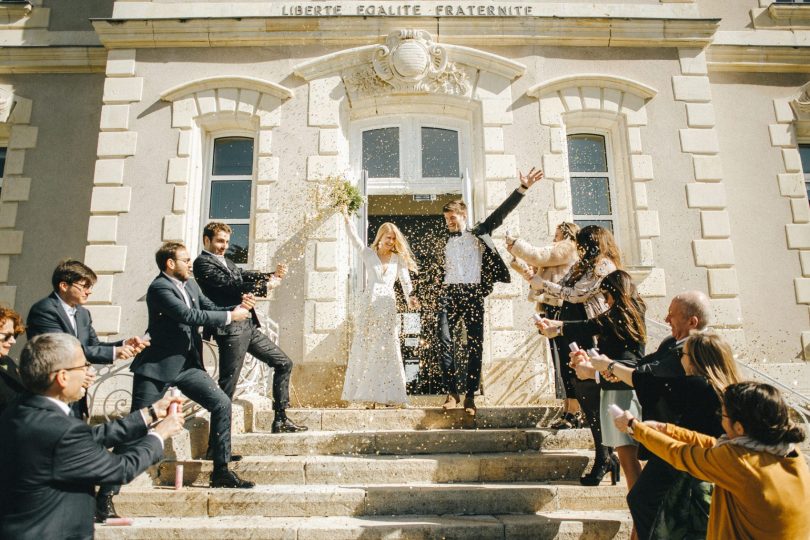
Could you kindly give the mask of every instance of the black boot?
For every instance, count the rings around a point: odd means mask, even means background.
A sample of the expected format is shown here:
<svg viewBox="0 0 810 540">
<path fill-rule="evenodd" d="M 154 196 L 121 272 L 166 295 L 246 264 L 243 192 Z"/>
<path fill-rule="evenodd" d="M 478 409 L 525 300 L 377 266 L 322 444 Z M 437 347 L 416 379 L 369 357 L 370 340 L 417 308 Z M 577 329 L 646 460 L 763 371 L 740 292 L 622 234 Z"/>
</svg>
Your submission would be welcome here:
<svg viewBox="0 0 810 540">
<path fill-rule="evenodd" d="M 286 415 L 285 411 L 281 410 L 282 411 L 276 411 L 275 417 L 271 429 L 272 433 L 291 433 L 307 431 L 309 427 L 298 425 L 291 421 Z"/>
<path fill-rule="evenodd" d="M 608 458 L 596 461 L 593 466 L 590 472 L 580 478 L 581 485 L 586 486 L 595 486 L 599 485 L 606 474 L 610 471 L 611 477 L 611 484 L 614 485 L 620 480 L 620 464 L 617 456 L 611 453 Z"/>
<path fill-rule="evenodd" d="M 255 486 L 254 482 L 241 479 L 236 473 L 228 469 L 227 465 L 220 465 L 215 467 L 210 479 L 210 488 L 226 488 L 249 489 Z"/>
<path fill-rule="evenodd" d="M 95 520 L 98 523 L 102 523 L 109 518 L 121 518 L 117 513 L 113 503 L 113 493 L 105 492 L 100 492 L 96 497 Z"/>
</svg>

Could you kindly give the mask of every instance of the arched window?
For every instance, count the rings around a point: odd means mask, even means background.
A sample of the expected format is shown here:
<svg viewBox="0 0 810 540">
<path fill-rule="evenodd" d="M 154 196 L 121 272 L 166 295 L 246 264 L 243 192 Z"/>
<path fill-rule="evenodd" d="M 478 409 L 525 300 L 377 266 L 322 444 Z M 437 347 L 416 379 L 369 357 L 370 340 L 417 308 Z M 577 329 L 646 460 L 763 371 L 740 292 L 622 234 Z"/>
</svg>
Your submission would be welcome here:
<svg viewBox="0 0 810 540">
<path fill-rule="evenodd" d="M 570 134 L 567 139 L 569 172 L 571 192 L 573 217 L 574 221 L 582 227 L 589 225 L 598 225 L 617 233 L 616 212 L 616 199 L 613 172 L 605 135 L 590 133 Z"/>
<path fill-rule="evenodd" d="M 228 251 L 225 256 L 237 264 L 247 264 L 250 256 L 250 229 L 252 205 L 254 168 L 254 138 L 239 136 L 222 136 L 213 139 L 209 163 L 209 172 L 205 200 L 203 208 L 203 227 L 207 222 L 216 221 L 227 223 L 233 230 Z"/>
</svg>

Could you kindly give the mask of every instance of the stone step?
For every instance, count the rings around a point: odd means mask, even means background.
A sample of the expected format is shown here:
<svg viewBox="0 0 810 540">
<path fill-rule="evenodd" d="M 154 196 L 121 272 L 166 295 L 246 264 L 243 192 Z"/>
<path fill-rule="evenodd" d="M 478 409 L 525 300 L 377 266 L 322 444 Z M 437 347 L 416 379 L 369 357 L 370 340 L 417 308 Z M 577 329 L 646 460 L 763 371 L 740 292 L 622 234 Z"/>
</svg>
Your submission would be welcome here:
<svg viewBox="0 0 810 540">
<path fill-rule="evenodd" d="M 510 482 L 579 479 L 591 459 L 591 451 L 563 451 L 482 453 L 476 454 L 427 454 L 418 456 L 373 455 L 351 456 L 247 456 L 241 461 L 232 464 L 232 469 L 245 479 L 261 484 L 292 484 L 299 485 L 330 484 L 446 483 L 457 482 Z M 209 460 L 163 461 L 158 468 L 156 483 L 174 486 L 176 463 L 184 464 L 184 485 L 207 486 L 213 465 Z"/>
<path fill-rule="evenodd" d="M 438 429 L 437 430 L 348 432 L 344 431 L 311 431 L 287 434 L 253 433 L 232 436 L 233 453 L 244 455 L 283 455 L 287 456 L 320 454 L 331 455 L 364 454 L 395 455 L 414 455 L 438 453 L 472 453 L 515 452 L 533 450 L 589 449 L 594 445 L 589 430 L 582 429 L 557 431 L 544 429 L 490 429 L 466 430 Z"/>
<path fill-rule="evenodd" d="M 473 421 L 461 409 L 445 410 L 441 408 L 369 409 L 288 409 L 287 414 L 294 421 L 316 431 L 352 431 L 459 429 L 477 428 L 482 429 L 531 428 L 549 425 L 558 414 L 560 408 L 552 406 L 539 407 L 480 407 Z M 271 431 L 274 412 L 265 408 L 258 408 L 252 411 L 253 416 L 250 421 L 251 431 Z"/>
<path fill-rule="evenodd" d="M 262 485 L 250 490 L 189 488 L 178 491 L 164 488 L 126 488 L 114 499 L 119 514 L 134 517 L 201 517 L 246 516 L 283 517 L 419 515 L 429 513 L 465 515 L 481 515 L 497 513 L 530 514 L 541 511 L 622 510 L 626 508 L 625 485 L 588 487 L 567 483 L 542 484 L 532 483 L 465 483 L 461 484 L 407 484 L 326 486 Z"/>
<path fill-rule="evenodd" d="M 306 540 L 393 539 L 516 540 L 520 539 L 543 540 L 628 540 L 632 524 L 629 513 L 620 511 L 555 511 L 526 515 L 489 515 L 473 516 L 433 515 L 409 516 L 277 518 L 260 517 L 178 518 L 137 518 L 131 527 L 116 527 L 96 525 L 95 540 Z"/>
</svg>

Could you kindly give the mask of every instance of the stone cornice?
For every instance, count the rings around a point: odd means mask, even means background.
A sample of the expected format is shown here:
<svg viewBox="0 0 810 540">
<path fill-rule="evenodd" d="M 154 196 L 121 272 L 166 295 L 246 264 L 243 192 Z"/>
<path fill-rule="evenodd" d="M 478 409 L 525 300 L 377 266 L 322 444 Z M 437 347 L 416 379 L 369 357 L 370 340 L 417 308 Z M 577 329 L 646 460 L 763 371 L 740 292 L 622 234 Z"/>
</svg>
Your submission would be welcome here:
<svg viewBox="0 0 810 540">
<path fill-rule="evenodd" d="M 783 22 L 790 24 L 800 24 L 804 26 L 810 23 L 810 7 L 806 4 L 792 4 L 772 3 L 767 9 L 771 18 L 776 21 Z"/>
<path fill-rule="evenodd" d="M 610 88 L 633 94 L 645 99 L 650 99 L 655 96 L 658 92 L 653 88 L 633 80 L 612 75 L 594 74 L 584 74 L 557 78 L 543 82 L 530 88 L 526 92 L 527 96 L 538 98 L 545 94 L 562 90 L 574 86 L 589 86 L 605 88 Z"/>
<path fill-rule="evenodd" d="M 163 92 L 160 96 L 161 100 L 171 102 L 185 97 L 190 94 L 202 91 L 223 88 L 236 88 L 250 90 L 271 95 L 283 100 L 292 98 L 294 94 L 290 89 L 272 82 L 250 77 L 224 76 L 206 78 L 197 80 L 177 86 Z"/>
<path fill-rule="evenodd" d="M 295 66 L 294 73 L 308 81 L 326 76 L 362 64 L 371 62 L 373 51 L 377 49 L 378 45 L 367 45 L 326 55 L 311 61 Z M 446 49 L 451 60 L 502 76 L 511 80 L 522 76 L 526 70 L 526 66 L 522 64 L 501 56 L 472 48 L 441 43 L 442 47 Z"/>
<path fill-rule="evenodd" d="M 63 47 L 51 46 L 49 47 L 0 47 L 0 73 L 75 73 L 104 72 L 108 52 L 102 47 Z"/>
<path fill-rule="evenodd" d="M 109 48 L 210 47 L 322 44 L 357 47 L 376 43 L 391 31 L 404 27 L 422 29 L 441 37 L 441 43 L 475 47 L 489 46 L 534 45 L 649 47 L 653 46 L 702 48 L 710 43 L 720 19 L 678 18 L 652 18 L 630 17 L 623 18 L 550 16 L 502 17 L 409 17 L 405 16 L 387 17 L 333 16 L 329 17 L 256 17 L 200 19 L 124 20 L 106 19 L 92 22 L 102 43 Z"/>
<path fill-rule="evenodd" d="M 806 46 L 802 47 L 734 45 L 712 45 L 707 52 L 707 64 L 710 71 L 753 72 L 773 72 L 800 73 L 810 72 L 810 47 Z"/>
</svg>

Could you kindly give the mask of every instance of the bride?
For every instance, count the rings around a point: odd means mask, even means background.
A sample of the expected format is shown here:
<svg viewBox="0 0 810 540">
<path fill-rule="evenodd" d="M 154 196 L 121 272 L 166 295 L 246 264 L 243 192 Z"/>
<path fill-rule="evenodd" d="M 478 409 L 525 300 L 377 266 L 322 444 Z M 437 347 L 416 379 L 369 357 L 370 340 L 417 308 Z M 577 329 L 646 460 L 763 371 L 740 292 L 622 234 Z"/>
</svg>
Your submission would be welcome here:
<svg viewBox="0 0 810 540">
<path fill-rule="evenodd" d="M 342 399 L 348 401 L 365 402 L 373 407 L 377 404 L 394 405 L 407 405 L 406 382 L 399 340 L 399 318 L 396 310 L 395 281 L 399 280 L 409 308 L 418 309 L 417 299 L 409 297 L 413 289 L 409 272 L 417 272 L 417 267 L 405 237 L 393 223 L 384 223 L 379 228 L 374 241 L 369 248 L 364 245 L 348 215 L 344 212 L 344 218 L 352 244 L 360 251 L 366 272 L 365 288 L 355 316 L 355 332 L 347 367 Z"/>
</svg>

